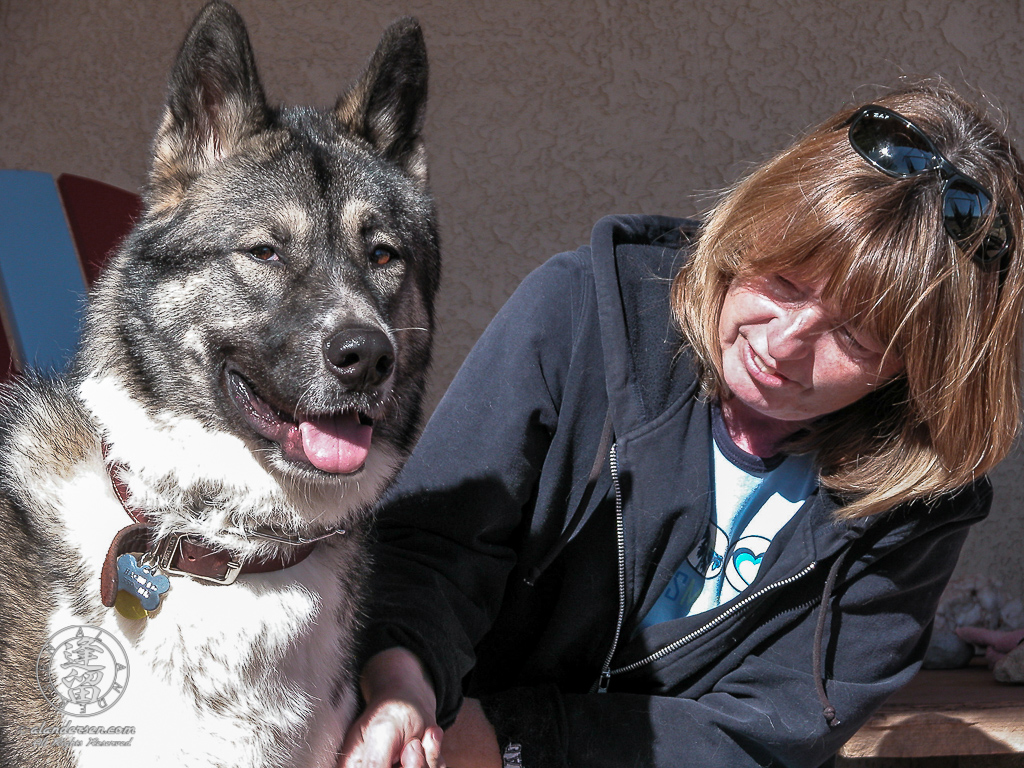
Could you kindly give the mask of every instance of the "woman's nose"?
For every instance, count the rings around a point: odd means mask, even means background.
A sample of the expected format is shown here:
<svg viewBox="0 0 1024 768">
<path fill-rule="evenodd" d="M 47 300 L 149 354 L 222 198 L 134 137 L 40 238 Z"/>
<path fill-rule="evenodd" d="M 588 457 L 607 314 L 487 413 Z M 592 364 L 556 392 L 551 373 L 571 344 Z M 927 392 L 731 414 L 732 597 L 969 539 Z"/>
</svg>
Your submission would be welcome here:
<svg viewBox="0 0 1024 768">
<path fill-rule="evenodd" d="M 819 306 L 806 306 L 799 309 L 781 313 L 769 324 L 768 345 L 770 354 L 776 361 L 800 359 L 808 355 L 819 337 L 828 329 L 828 319 Z"/>
</svg>

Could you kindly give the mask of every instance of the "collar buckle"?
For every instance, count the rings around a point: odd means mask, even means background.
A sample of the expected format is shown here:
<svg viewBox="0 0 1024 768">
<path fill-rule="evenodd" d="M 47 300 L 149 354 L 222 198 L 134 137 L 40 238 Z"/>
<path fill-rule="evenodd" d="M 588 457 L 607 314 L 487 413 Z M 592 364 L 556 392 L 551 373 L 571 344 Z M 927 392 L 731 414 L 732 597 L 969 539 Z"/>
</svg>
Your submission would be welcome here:
<svg viewBox="0 0 1024 768">
<path fill-rule="evenodd" d="M 241 564 L 234 560 L 229 560 L 221 566 L 211 563 L 212 568 L 199 567 L 187 568 L 180 567 L 191 561 L 200 561 L 215 554 L 201 545 L 195 544 L 191 545 L 197 550 L 197 554 L 183 552 L 183 542 L 190 539 L 189 533 L 177 532 L 163 540 L 153 552 L 159 566 L 165 573 L 176 575 L 186 575 L 201 581 L 222 585 L 233 584 L 242 569 Z M 219 572 L 222 566 L 223 574 Z"/>
</svg>

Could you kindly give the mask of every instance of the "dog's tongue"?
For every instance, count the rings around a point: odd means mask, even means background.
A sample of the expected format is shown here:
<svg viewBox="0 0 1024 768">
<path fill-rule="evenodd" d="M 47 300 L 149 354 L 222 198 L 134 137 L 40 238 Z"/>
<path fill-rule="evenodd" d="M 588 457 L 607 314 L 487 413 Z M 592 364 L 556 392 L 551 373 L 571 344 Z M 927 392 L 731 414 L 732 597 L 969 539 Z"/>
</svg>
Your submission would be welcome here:
<svg viewBox="0 0 1024 768">
<path fill-rule="evenodd" d="M 299 421 L 299 427 L 303 451 L 307 459 L 312 465 L 325 472 L 344 474 L 355 472 L 365 463 L 369 451 L 372 434 L 372 426 L 361 424 L 357 414 L 353 412 L 334 417 Z"/>
</svg>

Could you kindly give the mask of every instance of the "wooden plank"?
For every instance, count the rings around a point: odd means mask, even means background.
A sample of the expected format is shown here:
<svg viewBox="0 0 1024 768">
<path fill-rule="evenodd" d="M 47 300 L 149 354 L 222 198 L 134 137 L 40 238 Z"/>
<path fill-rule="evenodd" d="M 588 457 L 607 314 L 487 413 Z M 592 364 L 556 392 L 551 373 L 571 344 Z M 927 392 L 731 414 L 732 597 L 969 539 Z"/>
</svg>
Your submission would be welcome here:
<svg viewBox="0 0 1024 768">
<path fill-rule="evenodd" d="M 989 669 L 974 666 L 966 669 L 923 671 L 903 690 L 894 695 L 844 747 L 840 754 L 847 758 L 902 758 L 1009 754 L 1024 753 L 1024 687 L 996 683 Z"/>
<path fill-rule="evenodd" d="M 1012 754 L 1024 752 L 1024 707 L 1010 709 L 964 709 L 951 714 L 928 712 L 895 714 L 881 713 L 872 718 L 842 749 L 841 755 L 848 758 L 879 757 L 896 758 Z"/>
</svg>

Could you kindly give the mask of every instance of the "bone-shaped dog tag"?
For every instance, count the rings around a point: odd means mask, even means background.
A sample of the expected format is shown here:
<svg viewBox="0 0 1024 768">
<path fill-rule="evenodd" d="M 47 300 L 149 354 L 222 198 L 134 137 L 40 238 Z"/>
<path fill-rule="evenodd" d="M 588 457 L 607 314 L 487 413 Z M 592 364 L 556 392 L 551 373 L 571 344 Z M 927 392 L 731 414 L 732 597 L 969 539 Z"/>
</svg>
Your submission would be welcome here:
<svg viewBox="0 0 1024 768">
<path fill-rule="evenodd" d="M 159 606 L 161 595 L 168 591 L 170 584 L 169 579 L 156 566 L 145 564 L 140 565 L 132 553 L 124 553 L 117 558 L 118 586 L 119 590 L 137 598 L 142 608 L 148 611 L 154 611 Z"/>
</svg>

